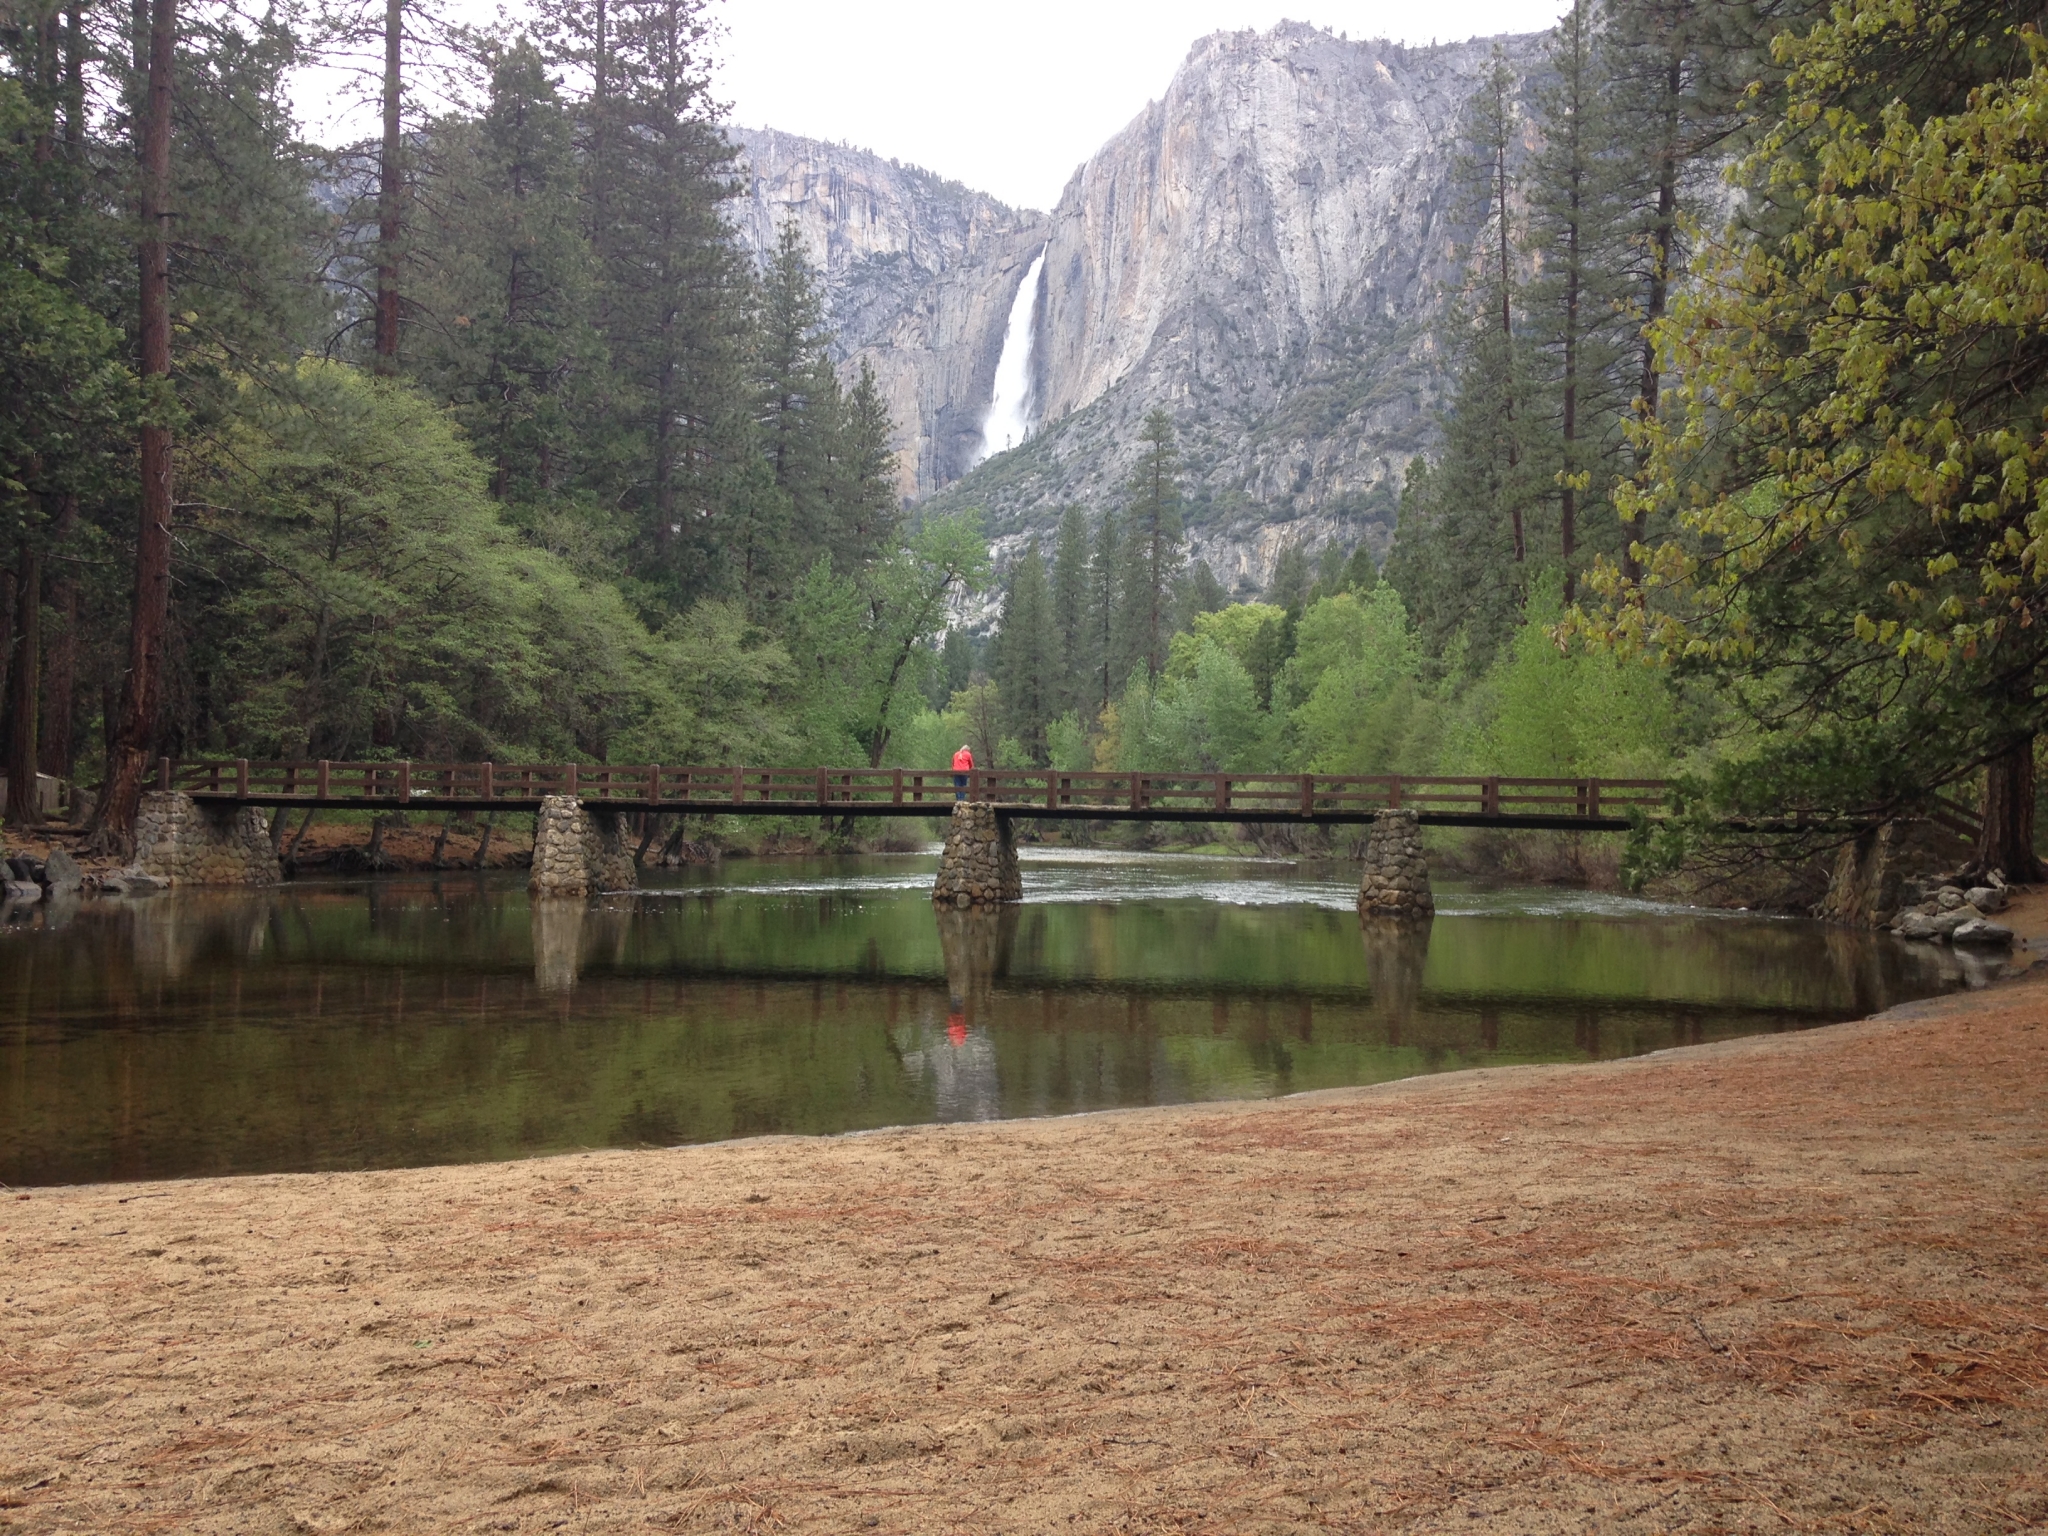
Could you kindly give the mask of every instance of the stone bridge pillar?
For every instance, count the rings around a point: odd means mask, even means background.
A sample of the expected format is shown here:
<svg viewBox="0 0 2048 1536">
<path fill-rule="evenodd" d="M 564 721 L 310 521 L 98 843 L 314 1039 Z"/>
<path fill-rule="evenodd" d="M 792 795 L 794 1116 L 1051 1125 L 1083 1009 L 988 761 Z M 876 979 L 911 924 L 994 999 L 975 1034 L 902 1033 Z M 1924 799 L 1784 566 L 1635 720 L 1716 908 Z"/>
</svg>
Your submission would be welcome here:
<svg viewBox="0 0 2048 1536">
<path fill-rule="evenodd" d="M 618 813 L 600 808 L 592 811 L 573 795 L 544 796 L 538 813 L 529 892 L 544 896 L 588 896 L 606 890 L 631 889 L 636 883 L 635 867 L 620 833 Z"/>
<path fill-rule="evenodd" d="M 1358 903 L 1360 918 L 1406 922 L 1424 922 L 1433 918 L 1434 905 L 1417 815 L 1411 810 L 1386 810 L 1376 816 L 1366 845 Z"/>
<path fill-rule="evenodd" d="M 136 819 L 134 872 L 177 884 L 225 886 L 264 886 L 278 883 L 281 877 L 278 856 L 270 841 L 270 823 L 264 812 L 256 807 L 203 803 L 186 793 L 150 791 L 141 795 Z"/>
<path fill-rule="evenodd" d="M 987 803 L 961 802 L 954 806 L 933 894 L 934 901 L 957 909 L 1021 901 L 1021 881 L 1009 819 Z"/>
</svg>

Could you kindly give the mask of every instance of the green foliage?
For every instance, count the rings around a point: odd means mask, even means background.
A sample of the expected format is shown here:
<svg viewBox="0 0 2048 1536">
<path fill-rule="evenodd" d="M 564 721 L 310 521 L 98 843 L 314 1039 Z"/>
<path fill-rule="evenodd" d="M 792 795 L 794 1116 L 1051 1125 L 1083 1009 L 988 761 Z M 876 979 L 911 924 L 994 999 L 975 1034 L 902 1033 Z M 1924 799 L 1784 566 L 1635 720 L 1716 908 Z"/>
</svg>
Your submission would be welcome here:
<svg viewBox="0 0 2048 1536">
<path fill-rule="evenodd" d="M 1390 587 L 1380 585 L 1361 597 L 1346 593 L 1316 603 L 1301 618 L 1293 654 L 1282 673 L 1275 697 L 1287 721 L 1294 764 L 1308 771 L 1328 773 L 1381 773 L 1416 769 L 1410 741 L 1427 706 L 1418 684 L 1419 654 L 1400 596 Z"/>
<path fill-rule="evenodd" d="M 686 745 L 730 735 L 731 700 L 711 697 L 683 666 L 713 664 L 766 686 L 787 670 L 779 655 L 707 616 L 679 626 L 675 645 L 648 634 L 612 587 L 583 581 L 560 562 L 519 540 L 485 493 L 484 472 L 450 420 L 404 383 L 375 380 L 345 365 L 305 362 L 287 374 L 248 382 L 217 453 L 190 466 L 209 492 L 192 532 L 217 555 L 215 605 L 203 616 L 220 654 L 214 707 L 224 742 L 244 755 L 345 758 L 384 754 L 433 758 L 605 756 L 615 746 L 675 758 Z"/>
<path fill-rule="evenodd" d="M 1734 228 L 1702 245 L 1695 272 L 1656 334 L 1679 381 L 1674 410 L 1639 428 L 1644 470 L 1616 496 L 1623 517 L 1675 520 L 1639 577 L 1610 561 L 1594 573 L 1599 604 L 1575 623 L 1625 652 L 1644 652 L 1716 683 L 1747 723 L 1742 770 L 1721 781 L 1726 794 L 1837 807 L 1902 806 L 2032 737 L 2048 718 L 2040 677 L 2048 657 L 2041 559 L 2048 542 L 2048 454 L 2039 313 L 2048 284 L 2042 120 L 2048 105 L 2048 45 L 2006 16 L 1949 1 L 1929 7 L 1879 3 L 1839 8 L 1776 46 L 1789 71 L 1782 108 L 1736 176 L 1768 222 L 1763 239 Z"/>
</svg>

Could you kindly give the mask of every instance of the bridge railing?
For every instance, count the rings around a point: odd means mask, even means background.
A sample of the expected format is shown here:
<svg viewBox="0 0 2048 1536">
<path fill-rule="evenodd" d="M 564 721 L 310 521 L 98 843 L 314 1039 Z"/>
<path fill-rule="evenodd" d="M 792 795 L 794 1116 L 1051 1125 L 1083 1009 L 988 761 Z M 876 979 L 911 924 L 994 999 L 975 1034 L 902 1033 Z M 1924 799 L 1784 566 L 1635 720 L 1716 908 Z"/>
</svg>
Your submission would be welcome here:
<svg viewBox="0 0 2048 1536">
<path fill-rule="evenodd" d="M 1486 817 L 1540 816 L 1609 820 L 1663 803 L 1666 780 L 1632 779 L 1248 773 L 1183 773 L 978 769 L 957 786 L 951 770 L 714 766 L 448 763 L 411 761 L 237 760 L 160 761 L 158 787 L 225 799 L 390 805 L 527 803 L 554 794 L 642 809 L 720 811 L 824 810 L 843 813 L 928 807 L 942 815 L 958 797 L 1056 814 L 1199 815 L 1360 816 L 1391 808 Z"/>
</svg>

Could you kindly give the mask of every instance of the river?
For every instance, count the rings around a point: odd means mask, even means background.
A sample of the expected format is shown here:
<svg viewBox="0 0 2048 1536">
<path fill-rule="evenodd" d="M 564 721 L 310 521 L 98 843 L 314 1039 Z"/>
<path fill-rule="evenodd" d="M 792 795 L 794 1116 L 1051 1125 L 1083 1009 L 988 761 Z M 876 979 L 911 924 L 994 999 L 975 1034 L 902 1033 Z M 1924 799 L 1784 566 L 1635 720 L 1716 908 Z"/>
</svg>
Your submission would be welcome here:
<svg viewBox="0 0 2048 1536">
<path fill-rule="evenodd" d="M 1439 917 L 1423 934 L 1364 934 L 1353 910 L 1356 866 L 1026 849 L 1024 904 L 993 914 L 933 913 L 933 855 L 744 860 L 649 878 L 648 890 L 589 902 L 530 902 L 517 876 L 454 875 L 291 886 L 262 894 L 194 892 L 13 910 L 0 930 L 0 1181 L 13 1185 L 495 1160 L 586 1147 L 652 1145 L 1280 1094 L 1470 1067 L 1616 1057 L 1751 1033 L 1808 1028 L 1981 981 L 1951 952 L 1810 922 L 1710 912 L 1578 891 L 1438 886 Z"/>
</svg>

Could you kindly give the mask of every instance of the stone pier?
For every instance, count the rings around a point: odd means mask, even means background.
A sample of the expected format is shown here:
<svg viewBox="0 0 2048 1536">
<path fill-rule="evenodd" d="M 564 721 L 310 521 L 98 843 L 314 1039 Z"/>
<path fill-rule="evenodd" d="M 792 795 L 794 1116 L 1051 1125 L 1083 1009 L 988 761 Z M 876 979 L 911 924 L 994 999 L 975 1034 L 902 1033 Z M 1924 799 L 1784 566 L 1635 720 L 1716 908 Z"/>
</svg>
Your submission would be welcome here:
<svg viewBox="0 0 2048 1536">
<path fill-rule="evenodd" d="M 593 811 L 574 796 L 546 796 L 538 813 L 529 891 L 542 896 L 587 896 L 606 890 L 631 889 L 636 883 L 635 866 L 621 835 L 618 813 L 599 808 Z"/>
<path fill-rule="evenodd" d="M 174 884 L 221 886 L 264 886 L 278 883 L 282 875 L 277 854 L 271 843 L 269 819 L 260 808 L 205 804 L 184 793 L 152 791 L 141 795 L 136 819 L 134 872 Z"/>
<path fill-rule="evenodd" d="M 1021 901 L 1021 880 L 1009 821 L 987 803 L 963 802 L 955 804 L 933 893 L 933 901 L 959 909 Z"/>
<path fill-rule="evenodd" d="M 1376 815 L 1364 856 L 1358 907 L 1361 918 L 1402 922 L 1424 922 L 1433 918 L 1434 906 L 1417 814 L 1408 810 L 1387 810 Z"/>
</svg>

